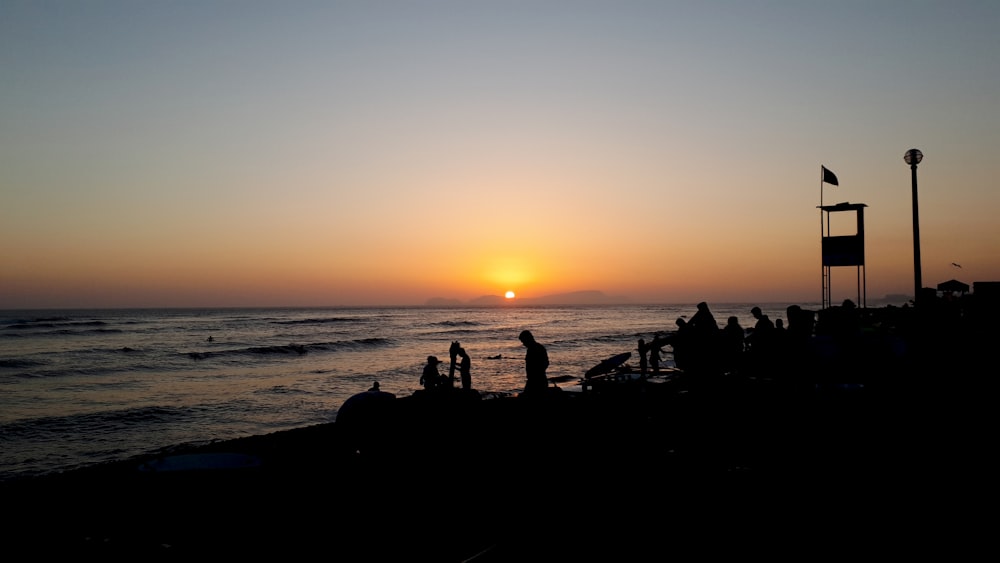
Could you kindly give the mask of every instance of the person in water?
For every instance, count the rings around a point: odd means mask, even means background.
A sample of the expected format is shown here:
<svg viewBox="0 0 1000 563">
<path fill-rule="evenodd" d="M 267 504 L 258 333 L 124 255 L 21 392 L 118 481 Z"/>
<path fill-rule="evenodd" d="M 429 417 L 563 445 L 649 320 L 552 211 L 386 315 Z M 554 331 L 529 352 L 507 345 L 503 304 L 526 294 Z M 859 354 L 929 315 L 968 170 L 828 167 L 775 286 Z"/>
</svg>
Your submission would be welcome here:
<svg viewBox="0 0 1000 563">
<path fill-rule="evenodd" d="M 530 396 L 540 395 L 546 391 L 548 387 L 546 371 L 549 365 L 549 360 L 546 348 L 536 341 L 532 333 L 528 330 L 523 330 L 519 336 L 519 340 L 527 349 L 525 357 L 526 385 L 525 383 L 524 394 Z"/>
</svg>

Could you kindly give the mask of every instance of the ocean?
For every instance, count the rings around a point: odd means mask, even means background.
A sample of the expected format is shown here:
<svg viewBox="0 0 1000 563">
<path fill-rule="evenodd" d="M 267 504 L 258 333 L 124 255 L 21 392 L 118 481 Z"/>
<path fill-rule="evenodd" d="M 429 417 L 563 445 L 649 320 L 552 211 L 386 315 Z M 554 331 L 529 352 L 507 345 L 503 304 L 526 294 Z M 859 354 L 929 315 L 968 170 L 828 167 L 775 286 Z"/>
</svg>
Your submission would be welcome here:
<svg viewBox="0 0 1000 563">
<path fill-rule="evenodd" d="M 328 308 L 50 310 L 0 310 L 0 481 L 59 472 L 168 450 L 181 446 L 269 433 L 335 421 L 338 408 L 349 396 L 364 391 L 378 380 L 382 390 L 404 397 L 419 389 L 419 379 L 428 354 L 442 359 L 441 373 L 448 374 L 450 343 L 459 340 L 471 357 L 472 386 L 488 397 L 520 393 L 524 382 L 524 350 L 516 336 L 528 328 L 548 350 L 551 364 L 547 375 L 572 385 L 600 360 L 636 349 L 638 339 L 673 331 L 677 317 L 690 317 L 697 310 L 694 304 L 675 305 Z M 772 320 L 785 317 L 786 303 L 756 304 L 709 304 L 721 327 L 729 316 L 736 316 L 745 329 L 754 325 L 749 309 L 758 304 Z M 663 366 L 672 366 L 669 346 L 664 349 Z M 797 303 L 807 309 L 819 310 L 819 303 Z"/>
</svg>

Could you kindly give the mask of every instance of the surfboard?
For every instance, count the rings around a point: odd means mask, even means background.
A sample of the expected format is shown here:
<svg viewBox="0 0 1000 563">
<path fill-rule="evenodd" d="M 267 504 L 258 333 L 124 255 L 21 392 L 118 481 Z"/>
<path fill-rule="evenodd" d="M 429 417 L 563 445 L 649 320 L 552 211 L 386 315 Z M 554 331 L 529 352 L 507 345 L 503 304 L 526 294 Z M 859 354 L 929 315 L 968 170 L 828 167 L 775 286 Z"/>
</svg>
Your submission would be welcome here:
<svg viewBox="0 0 1000 563">
<path fill-rule="evenodd" d="M 569 375 L 558 375 L 560 376 L 547 377 L 549 384 L 554 384 L 563 383 L 571 381 L 575 381 L 579 379 L 579 376 Z"/>
<path fill-rule="evenodd" d="M 610 372 L 628 360 L 631 356 L 631 352 L 625 352 L 611 357 L 601 361 L 600 363 L 587 371 L 584 377 L 592 377 Z"/>
<path fill-rule="evenodd" d="M 155 458 L 139 465 L 138 470 L 142 472 L 152 473 L 203 470 L 239 469 L 257 467 L 261 465 L 261 459 L 256 456 L 238 453 L 199 453 L 197 454 L 185 454 L 171 455 Z"/>
</svg>

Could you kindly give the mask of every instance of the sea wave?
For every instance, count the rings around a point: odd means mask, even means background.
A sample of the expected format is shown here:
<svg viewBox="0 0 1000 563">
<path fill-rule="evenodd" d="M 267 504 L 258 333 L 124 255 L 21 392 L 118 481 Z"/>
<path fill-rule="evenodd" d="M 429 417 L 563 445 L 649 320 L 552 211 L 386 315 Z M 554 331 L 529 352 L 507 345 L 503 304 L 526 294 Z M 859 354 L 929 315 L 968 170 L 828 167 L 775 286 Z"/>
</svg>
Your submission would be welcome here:
<svg viewBox="0 0 1000 563">
<path fill-rule="evenodd" d="M 157 406 L 139 407 L 95 412 L 64 416 L 52 416 L 24 419 L 0 425 L 0 435 L 7 439 L 27 439 L 44 437 L 49 440 L 54 435 L 64 434 L 69 435 L 78 433 L 82 428 L 99 428 L 104 431 L 131 426 L 145 426 L 152 422 L 163 422 L 187 416 L 191 409 L 187 407 Z"/>
<path fill-rule="evenodd" d="M 344 317 L 332 317 L 328 318 L 313 318 L 303 319 L 281 320 L 270 321 L 274 324 L 285 325 L 298 325 L 321 324 L 338 323 L 357 322 L 358 318 Z"/>
<path fill-rule="evenodd" d="M 38 323 L 43 323 L 62 322 L 69 321 L 70 317 L 58 316 L 53 317 L 45 317 L 23 318 L 16 318 L 5 321 L 12 325 L 16 325 Z"/>
<path fill-rule="evenodd" d="M 16 358 L 10 358 L 6 359 L 0 359 L 0 368 L 20 369 L 37 367 L 46 365 L 46 363 L 41 361 L 35 360 Z"/>
<path fill-rule="evenodd" d="M 309 395 L 309 392 L 285 385 L 279 385 L 268 388 L 255 391 L 254 394 L 271 394 L 294 395 Z"/>
<path fill-rule="evenodd" d="M 474 387 L 484 393 L 515 393 L 523 387 L 523 349 L 516 337 L 521 329 L 532 329 L 551 355 L 550 375 L 571 381 L 608 356 L 635 349 L 637 339 L 673 327 L 673 320 L 694 310 L 694 305 L 674 307 L 528 308 L 517 309 L 349 308 L 322 310 L 145 310 L 49 312 L 0 312 L 0 337 L 0 349 L 5 425 L 0 425 L 0 474 L 21 474 L 59 469 L 133 455 L 174 443 L 256 434 L 328 420 L 341 402 L 379 380 L 383 389 L 403 396 L 416 390 L 425 358 L 431 353 L 446 358 L 449 343 L 458 339 L 471 355 Z M 715 309 L 717 319 L 732 314 L 748 319 L 749 304 Z M 5 329 L 23 322 L 35 327 Z"/>
<path fill-rule="evenodd" d="M 236 349 L 213 351 L 196 351 L 186 352 L 187 357 L 198 360 L 224 357 L 253 355 L 302 355 L 312 351 L 332 351 L 340 349 L 353 349 L 368 348 L 390 344 L 393 339 L 379 338 L 364 338 L 351 340 L 303 344 L 296 344 L 261 346 L 255 346 Z"/>
<path fill-rule="evenodd" d="M 123 330 L 115 328 L 95 328 L 82 330 L 71 328 L 60 328 L 56 326 L 42 328 L 50 328 L 50 330 L 30 332 L 31 336 L 85 336 L 98 334 L 116 334 L 123 333 Z M 4 336 L 25 336 L 25 333 L 5 333 Z M 38 328 L 38 326 L 27 327 L 30 328 Z M 9 329 L 14 327 L 5 327 Z"/>
<path fill-rule="evenodd" d="M 146 434 L 150 426 L 174 423 L 192 417 L 192 409 L 164 406 L 149 406 L 65 416 L 41 417 L 21 420 L 0 425 L 0 481 L 73 469 L 114 460 L 136 453 L 123 445 L 122 436 L 129 435 L 136 436 Z M 57 449 L 44 446 L 54 442 L 60 443 L 61 447 Z"/>
<path fill-rule="evenodd" d="M 431 323 L 431 326 L 458 327 L 482 326 L 482 323 L 473 321 L 457 321 L 448 320 L 435 323 Z"/>
<path fill-rule="evenodd" d="M 97 320 L 87 321 L 75 321 L 68 319 L 46 319 L 42 320 L 19 320 L 2 328 L 4 329 L 19 330 L 41 328 L 75 327 L 94 326 L 106 326 L 106 322 Z"/>
</svg>

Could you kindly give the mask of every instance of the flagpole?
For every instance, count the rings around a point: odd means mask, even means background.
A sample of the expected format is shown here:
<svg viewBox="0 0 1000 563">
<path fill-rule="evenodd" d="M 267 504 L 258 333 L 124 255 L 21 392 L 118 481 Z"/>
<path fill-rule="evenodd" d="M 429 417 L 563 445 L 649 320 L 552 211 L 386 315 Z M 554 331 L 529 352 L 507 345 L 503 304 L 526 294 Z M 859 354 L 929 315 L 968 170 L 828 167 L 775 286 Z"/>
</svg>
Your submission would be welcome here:
<svg viewBox="0 0 1000 563">
<path fill-rule="evenodd" d="M 823 265 L 822 254 L 822 244 L 825 237 L 825 234 L 823 218 L 823 186 L 824 180 L 823 165 L 821 165 L 820 180 L 820 207 L 821 229 L 821 308 L 825 308 L 827 291 L 826 286 L 826 271 Z"/>
</svg>

